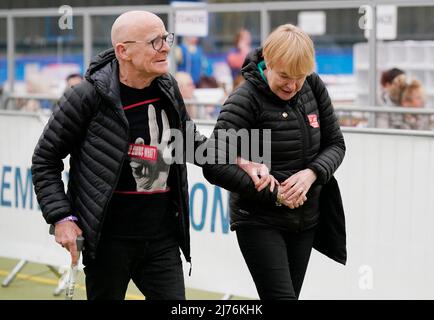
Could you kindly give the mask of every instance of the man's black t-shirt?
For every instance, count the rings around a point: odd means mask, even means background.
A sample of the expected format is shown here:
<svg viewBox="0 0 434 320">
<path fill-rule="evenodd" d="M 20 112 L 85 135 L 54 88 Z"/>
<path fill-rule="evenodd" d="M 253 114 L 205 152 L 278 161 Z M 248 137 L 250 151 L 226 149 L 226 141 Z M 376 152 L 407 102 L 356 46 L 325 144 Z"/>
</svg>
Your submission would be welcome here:
<svg viewBox="0 0 434 320">
<path fill-rule="evenodd" d="M 106 223 L 103 231 L 105 236 L 119 238 L 130 238 L 151 239 L 164 236 L 173 231 L 174 225 L 174 219 L 170 196 L 169 175 L 171 152 L 166 151 L 170 139 L 169 104 L 154 83 L 143 89 L 137 89 L 129 87 L 121 83 L 120 88 L 121 98 L 125 114 L 129 123 L 129 145 L 128 154 L 124 161 L 120 177 L 112 198 L 108 205 Z"/>
</svg>

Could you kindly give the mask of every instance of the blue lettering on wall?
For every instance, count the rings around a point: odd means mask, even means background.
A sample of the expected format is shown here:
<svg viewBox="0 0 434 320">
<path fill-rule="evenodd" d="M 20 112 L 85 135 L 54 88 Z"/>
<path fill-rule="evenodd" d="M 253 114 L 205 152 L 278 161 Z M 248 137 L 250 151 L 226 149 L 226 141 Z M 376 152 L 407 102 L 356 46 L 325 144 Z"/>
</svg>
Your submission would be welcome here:
<svg viewBox="0 0 434 320">
<path fill-rule="evenodd" d="M 10 184 L 11 183 L 7 182 L 6 175 L 7 173 L 12 171 L 12 168 L 9 166 L 4 166 L 2 172 L 0 188 L 0 205 L 3 206 L 7 207 L 11 207 L 11 201 L 5 200 L 4 195 L 4 193 L 6 189 L 10 189 Z"/>
<path fill-rule="evenodd" d="M 190 192 L 190 219 L 192 227 L 195 231 L 201 231 L 204 229 L 206 221 L 207 221 L 208 196 L 210 193 L 206 187 L 204 183 L 195 183 Z M 216 232 L 216 223 L 219 217 L 223 235 L 229 233 L 229 209 L 224 210 L 225 207 L 229 207 L 223 203 L 222 189 L 217 186 L 213 186 L 214 193 L 213 194 L 212 205 L 210 215 L 208 219 L 211 219 L 210 224 L 211 225 L 210 230 L 212 233 Z M 195 208 L 199 210 L 200 216 L 200 221 L 197 221 L 199 217 L 197 214 L 195 216 L 194 200 L 198 190 L 200 190 L 202 194 L 202 200 L 197 207 Z M 216 214 L 218 210 L 220 213 Z"/>
<path fill-rule="evenodd" d="M 36 200 L 36 196 L 33 187 L 31 169 L 28 167 L 16 167 L 8 165 L 0 165 L 0 207 L 12 207 L 18 209 L 36 210 L 40 211 L 40 207 Z M 62 177 L 66 186 L 69 178 L 69 171 L 63 171 Z"/>
<path fill-rule="evenodd" d="M 198 231 L 202 230 L 205 224 L 206 218 L 207 201 L 208 197 L 208 193 L 206 187 L 203 183 L 196 183 L 192 188 L 190 194 L 190 218 L 191 224 L 194 230 Z M 197 190 L 201 190 L 202 192 L 202 197 L 203 195 L 201 218 L 200 223 L 196 224 L 194 217 L 194 198 Z"/>
<path fill-rule="evenodd" d="M 21 207 L 26 208 L 27 199 L 29 199 L 30 209 L 33 209 L 33 192 L 32 177 L 30 167 L 26 171 L 25 187 L 23 189 L 23 184 L 21 175 L 21 171 L 18 166 L 15 170 L 15 207 L 18 208 L 19 206 L 19 199 L 21 199 Z"/>
<path fill-rule="evenodd" d="M 222 231 L 224 234 L 228 233 L 229 229 L 229 220 L 228 216 L 229 210 L 224 211 L 221 189 L 220 187 L 215 186 L 214 189 L 214 197 L 212 210 L 211 227 L 211 232 L 215 232 L 215 224 L 217 212 L 217 205 L 218 205 L 220 209 L 220 213 L 221 221 Z"/>
</svg>

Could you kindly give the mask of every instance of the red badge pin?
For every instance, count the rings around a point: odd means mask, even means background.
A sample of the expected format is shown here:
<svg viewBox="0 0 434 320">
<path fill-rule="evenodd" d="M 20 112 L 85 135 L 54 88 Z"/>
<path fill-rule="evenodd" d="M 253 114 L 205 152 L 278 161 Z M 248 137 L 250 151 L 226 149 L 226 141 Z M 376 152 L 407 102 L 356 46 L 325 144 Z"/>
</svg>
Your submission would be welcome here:
<svg viewBox="0 0 434 320">
<path fill-rule="evenodd" d="M 306 117 L 308 117 L 309 123 L 311 127 L 315 128 L 319 128 L 319 123 L 317 117 L 317 115 L 315 114 L 310 114 Z"/>
</svg>

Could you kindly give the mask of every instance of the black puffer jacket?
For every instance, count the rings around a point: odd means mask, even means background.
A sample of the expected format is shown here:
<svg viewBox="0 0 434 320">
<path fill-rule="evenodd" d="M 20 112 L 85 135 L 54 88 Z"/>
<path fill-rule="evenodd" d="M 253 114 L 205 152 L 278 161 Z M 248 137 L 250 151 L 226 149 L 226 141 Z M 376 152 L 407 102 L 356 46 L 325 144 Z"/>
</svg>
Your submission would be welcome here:
<svg viewBox="0 0 434 320">
<path fill-rule="evenodd" d="M 52 224 L 69 215 L 78 216 L 78 224 L 84 232 L 86 254 L 94 259 L 107 207 L 121 172 L 121 168 L 127 152 L 129 126 L 122 107 L 119 88 L 119 67 L 112 48 L 97 56 L 90 66 L 85 81 L 66 92 L 57 105 L 34 151 L 32 169 L 33 181 L 37 197 L 44 217 L 48 223 Z M 187 260 L 190 261 L 189 226 L 189 203 L 186 165 L 184 160 L 184 164 L 173 164 L 171 169 L 173 197 L 178 218 L 180 246 Z M 186 121 L 190 120 L 175 80 L 168 74 L 155 79 L 160 89 L 172 103 L 176 121 L 176 127 L 185 133 Z M 70 153 L 70 167 L 68 191 L 65 195 L 61 175 L 63 164 L 62 160 Z M 195 147 L 207 140 L 198 134 L 194 126 L 193 131 L 197 136 L 195 140 Z"/>
<path fill-rule="evenodd" d="M 328 182 L 342 161 L 345 153 L 345 144 L 328 94 L 324 84 L 317 74 L 310 75 L 299 92 L 289 101 L 283 101 L 271 91 L 268 85 L 262 78 L 256 65 L 263 60 L 261 48 L 250 53 L 243 65 L 242 73 L 246 81 L 231 94 L 226 101 L 218 118 L 214 133 L 218 141 L 218 129 L 271 129 L 271 141 L 265 141 L 271 145 L 271 174 L 281 183 L 298 171 L 309 168 L 317 174 L 317 179 L 307 194 L 307 200 L 304 205 L 296 209 L 290 209 L 285 206 L 276 206 L 277 187 L 272 194 L 268 188 L 258 193 L 248 175 L 235 165 L 207 165 L 203 167 L 204 176 L 212 183 L 231 191 L 230 203 L 231 213 L 231 230 L 243 225 L 265 225 L 292 231 L 301 231 L 317 224 L 319 216 L 319 198 L 322 185 Z M 316 114 L 319 124 L 319 128 L 310 125 L 309 118 Z M 209 144 L 214 146 L 214 139 L 210 139 Z"/>
</svg>

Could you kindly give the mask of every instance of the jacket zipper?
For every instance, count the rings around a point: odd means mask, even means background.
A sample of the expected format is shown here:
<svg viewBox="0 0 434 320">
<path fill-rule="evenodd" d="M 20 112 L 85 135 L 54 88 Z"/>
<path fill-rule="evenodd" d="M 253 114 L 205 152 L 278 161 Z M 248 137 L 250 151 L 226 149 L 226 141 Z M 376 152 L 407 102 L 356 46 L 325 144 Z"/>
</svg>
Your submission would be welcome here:
<svg viewBox="0 0 434 320">
<path fill-rule="evenodd" d="M 183 211 L 182 204 L 184 204 L 185 205 L 181 189 L 182 187 L 180 184 L 182 180 L 180 174 L 180 170 L 176 170 L 177 172 L 177 178 L 179 186 L 178 187 L 178 197 L 180 201 L 180 204 L 181 208 L 178 208 L 180 212 L 179 218 L 181 223 L 181 227 L 184 241 L 184 244 L 187 248 L 187 244 L 188 245 L 186 241 L 187 237 L 186 230 L 185 232 L 187 226 L 185 226 L 185 222 L 184 215 L 187 213 Z M 189 275 L 191 275 L 191 271 L 192 267 L 190 252 L 189 251 L 188 257 L 185 257 L 187 262 L 190 263 L 190 270 Z"/>
<path fill-rule="evenodd" d="M 103 209 L 103 213 L 101 221 L 97 232 L 96 242 L 95 249 L 98 245 L 101 237 L 101 232 L 106 216 L 106 212 L 108 204 L 109 204 L 114 193 L 114 190 L 116 187 L 120 178 L 120 175 L 126 155 L 128 151 L 128 147 L 129 145 L 127 140 L 127 146 L 124 152 L 117 172 L 116 177 L 115 183 L 112 188 L 110 194 L 106 203 Z M 129 124 L 124 121 L 121 116 L 118 112 L 115 105 L 107 99 L 108 102 L 112 104 L 112 105 L 115 109 L 115 113 L 122 121 L 127 128 L 127 134 L 129 130 Z M 94 256 L 96 256 L 96 252 L 95 250 Z"/>
<path fill-rule="evenodd" d="M 183 198 L 181 187 L 182 179 L 180 171 L 176 167 L 176 173 L 178 184 L 178 197 L 180 201 L 180 208 L 177 208 L 180 212 L 181 227 L 184 241 L 184 247 L 187 248 L 188 244 L 186 241 L 187 237 L 185 229 L 190 226 L 185 226 L 185 220 L 183 216 L 187 213 L 183 211 L 183 207 L 187 207 L 185 201 Z M 176 103 L 176 99 L 172 99 L 172 96 L 169 91 L 164 84 L 160 80 L 160 87 L 162 90 L 175 106 Z M 177 107 L 174 107 L 177 116 L 176 118 L 178 123 L 177 124 L 179 129 L 183 132 L 183 126 L 180 114 Z M 190 252 L 188 252 L 188 256 L 185 257 L 187 262 L 190 264 L 189 276 L 191 275 L 192 269 L 192 264 L 191 259 Z"/>
<path fill-rule="evenodd" d="M 296 110 L 297 108 L 298 112 L 296 112 L 298 119 L 300 125 L 302 129 L 302 162 L 303 168 L 306 167 L 306 149 L 311 147 L 311 138 L 309 130 L 309 125 L 310 125 L 306 115 L 304 109 L 298 105 L 297 104 Z M 299 217 L 300 224 L 299 225 L 298 232 L 302 232 L 304 225 L 304 221 L 303 217 L 305 216 L 304 211 L 304 205 L 303 207 L 302 205 L 301 210 Z"/>
<path fill-rule="evenodd" d="M 181 226 L 183 237 L 184 243 L 184 247 L 187 248 L 188 247 L 186 229 L 190 226 L 185 226 L 185 220 L 184 215 L 187 213 L 184 211 L 184 207 L 188 209 L 183 196 L 182 193 L 182 179 L 180 169 L 175 164 L 176 168 L 176 172 L 178 187 L 178 192 L 177 192 L 179 200 L 180 206 L 178 209 L 180 213 L 180 217 L 179 218 L 181 222 Z M 191 276 L 192 268 L 192 264 L 191 259 L 190 252 L 188 252 L 188 256 L 185 257 L 187 262 L 191 265 L 190 266 L 189 276 Z M 178 125 L 182 133 L 182 122 L 180 119 L 179 113 L 177 111 L 178 117 Z"/>
</svg>

